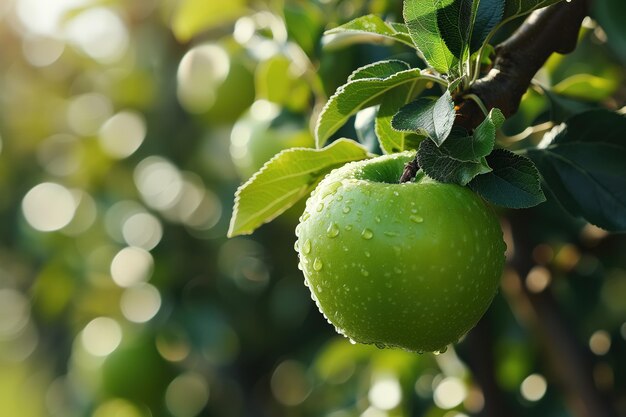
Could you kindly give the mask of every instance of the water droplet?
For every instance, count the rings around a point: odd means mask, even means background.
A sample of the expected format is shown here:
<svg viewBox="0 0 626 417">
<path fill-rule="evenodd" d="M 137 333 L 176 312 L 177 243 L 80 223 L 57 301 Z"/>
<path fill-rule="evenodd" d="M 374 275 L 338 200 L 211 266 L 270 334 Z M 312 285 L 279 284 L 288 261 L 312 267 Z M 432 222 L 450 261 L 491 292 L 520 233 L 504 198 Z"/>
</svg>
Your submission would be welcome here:
<svg viewBox="0 0 626 417">
<path fill-rule="evenodd" d="M 328 196 L 329 195 L 334 195 L 337 191 L 337 189 L 341 186 L 341 182 L 339 181 L 338 181 L 331 184 L 325 189 L 323 195 L 322 193 L 322 198 L 324 198 Z"/>
<path fill-rule="evenodd" d="M 304 285 L 307 287 L 309 287 L 309 284 L 307 279 L 304 280 Z"/>
<path fill-rule="evenodd" d="M 376 216 L 375 219 L 376 223 L 380 223 L 381 221 L 381 220 L 380 216 Z"/>
<path fill-rule="evenodd" d="M 296 241 L 294 243 L 294 250 L 297 251 L 299 250 L 299 241 L 297 238 Z"/>
<path fill-rule="evenodd" d="M 339 234 L 339 228 L 337 224 L 333 222 L 331 222 L 326 232 L 327 232 L 327 236 L 330 238 L 334 238 L 338 236 Z"/>
<path fill-rule="evenodd" d="M 424 221 L 423 217 L 416 215 L 412 215 L 409 217 L 412 222 L 417 223 L 422 223 Z"/>
<path fill-rule="evenodd" d="M 308 211 L 304 211 L 300 218 L 301 223 L 303 221 L 304 221 L 308 220 L 310 217 L 310 213 Z"/>
<path fill-rule="evenodd" d="M 316 257 L 313 263 L 313 268 L 315 271 L 319 271 L 323 268 L 323 264 L 321 260 L 322 259 L 317 258 Z"/>
<path fill-rule="evenodd" d="M 317 207 L 316 210 L 317 212 L 321 212 L 324 208 L 324 203 L 320 202 Z"/>
<path fill-rule="evenodd" d="M 347 225 L 343 228 L 347 231 L 348 231 L 352 230 L 353 226 L 351 225 Z"/>
<path fill-rule="evenodd" d="M 439 349 L 439 353 L 442 354 L 446 352 L 447 352 L 448 348 L 449 347 L 445 346 Z"/>
<path fill-rule="evenodd" d="M 346 214 L 350 212 L 351 210 L 352 209 L 348 206 L 344 206 L 342 211 L 343 211 L 344 214 Z"/>
<path fill-rule="evenodd" d="M 399 196 L 399 193 L 396 191 L 393 192 L 394 196 Z"/>
<path fill-rule="evenodd" d="M 357 342 L 350 338 L 349 341 L 352 345 L 355 345 Z"/>
<path fill-rule="evenodd" d="M 302 247 L 302 253 L 306 255 L 310 253 L 311 251 L 311 241 L 308 239 L 306 239 Z"/>
<path fill-rule="evenodd" d="M 398 267 L 394 267 L 393 269 L 396 274 L 401 274 L 402 272 L 402 270 Z"/>
<path fill-rule="evenodd" d="M 361 273 L 362 275 L 367 277 L 368 275 L 369 277 L 369 272 L 367 270 L 363 269 L 362 268 Z"/>
<path fill-rule="evenodd" d="M 316 288 L 319 293 L 323 292 L 323 290 L 321 286 L 319 285 L 317 285 Z"/>
<path fill-rule="evenodd" d="M 364 254 L 366 258 L 367 256 L 367 258 L 371 257 L 371 253 L 369 251 L 365 251 Z"/>
<path fill-rule="evenodd" d="M 376 342 L 375 345 L 377 348 L 382 349 L 386 349 L 387 347 L 384 343 L 378 342 Z"/>
<path fill-rule="evenodd" d="M 342 195 L 339 195 L 336 197 L 336 201 L 341 201 L 343 200 L 343 196 Z"/>
<path fill-rule="evenodd" d="M 393 237 L 398 236 L 398 233 L 395 232 L 385 231 L 384 234 L 385 235 L 389 237 Z"/>
<path fill-rule="evenodd" d="M 367 228 L 362 231 L 361 236 L 363 239 L 368 240 L 372 239 L 373 235 L 373 232 L 369 229 Z"/>
<path fill-rule="evenodd" d="M 303 264 L 300 262 L 298 262 L 298 266 L 297 264 L 298 269 L 302 271 L 304 268 L 303 269 Z M 305 282 L 306 284 L 306 281 Z"/>
<path fill-rule="evenodd" d="M 417 214 L 418 210 L 414 208 L 412 210 L 411 208 L 411 213 L 413 214 Z"/>
</svg>

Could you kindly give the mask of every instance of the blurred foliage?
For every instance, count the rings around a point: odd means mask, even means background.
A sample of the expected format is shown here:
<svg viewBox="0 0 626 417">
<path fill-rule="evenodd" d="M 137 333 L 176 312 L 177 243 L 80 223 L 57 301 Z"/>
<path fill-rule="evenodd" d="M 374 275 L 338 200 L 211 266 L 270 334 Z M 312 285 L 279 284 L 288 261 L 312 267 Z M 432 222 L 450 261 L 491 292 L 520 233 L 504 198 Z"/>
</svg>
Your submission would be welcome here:
<svg viewBox="0 0 626 417">
<path fill-rule="evenodd" d="M 480 414 L 486 399 L 476 377 L 475 346 L 466 341 L 438 356 L 352 345 L 337 335 L 316 311 L 297 269 L 293 233 L 298 213 L 290 211 L 249 238 L 225 239 L 234 189 L 280 148 L 311 145 L 310 124 L 324 102 L 356 67 L 393 55 L 420 64 L 403 45 L 356 43 L 323 48 L 322 31 L 369 12 L 397 20 L 401 15 L 400 0 L 221 0 L 105 0 L 9 0 L 0 2 L 0 276 L 0 411 L 6 416 L 180 417 L 205 416 L 460 417 Z M 532 291 L 554 293 L 582 348 L 592 357 L 594 383 L 626 415 L 626 240 L 565 216 L 559 207 L 550 202 L 527 212 L 529 247 L 535 261 L 525 281 Z M 551 117 L 557 121 L 588 107 L 620 108 L 625 105 L 623 3 L 617 0 L 601 2 L 585 25 L 578 50 L 569 56 L 552 56 L 525 97 L 519 113 L 506 122 L 502 142 L 538 141 Z M 572 415 L 554 379 L 554 367 L 539 349 L 540 341 L 514 303 L 516 289 L 505 276 L 501 293 L 485 318 L 495 377 L 505 403 L 520 416 Z M 338 134 L 357 138 L 355 127 L 347 126 Z"/>
</svg>

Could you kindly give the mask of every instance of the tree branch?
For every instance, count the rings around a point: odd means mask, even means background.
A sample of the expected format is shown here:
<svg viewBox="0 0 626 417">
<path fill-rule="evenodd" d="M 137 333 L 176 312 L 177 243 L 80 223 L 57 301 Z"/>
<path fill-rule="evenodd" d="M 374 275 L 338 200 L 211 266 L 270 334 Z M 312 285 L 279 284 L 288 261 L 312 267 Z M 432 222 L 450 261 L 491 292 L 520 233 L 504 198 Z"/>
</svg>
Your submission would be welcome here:
<svg viewBox="0 0 626 417">
<path fill-rule="evenodd" d="M 494 108 L 500 109 L 506 118 L 517 112 L 522 98 L 536 73 L 553 53 L 567 54 L 575 50 L 582 21 L 589 12 L 591 0 L 574 0 L 554 5 L 534 12 L 526 20 L 508 39 L 495 48 L 496 55 L 493 68 L 482 78 L 476 81 L 469 90 L 455 97 L 457 112 L 455 124 L 472 132 L 485 118 L 484 112 L 474 100 L 464 99 L 463 94 L 474 94 L 480 98 L 488 111 Z M 409 182 L 415 175 L 418 167 L 416 155 L 415 162 L 406 166 L 399 182 Z"/>
<path fill-rule="evenodd" d="M 475 83 L 468 92 L 477 95 L 483 102 L 487 109 L 499 108 L 507 118 L 513 115 L 518 109 L 522 97 L 528 88 L 534 76 L 554 51 L 563 54 L 572 52 L 576 48 L 578 34 L 583 20 L 588 12 L 590 0 L 573 0 L 569 2 L 564 2 L 537 11 L 530 15 L 511 37 L 496 47 L 496 56 L 493 68 L 482 78 Z M 461 98 L 456 103 L 459 107 L 457 114 L 456 124 L 471 131 L 483 121 L 484 114 L 474 101 Z"/>
</svg>

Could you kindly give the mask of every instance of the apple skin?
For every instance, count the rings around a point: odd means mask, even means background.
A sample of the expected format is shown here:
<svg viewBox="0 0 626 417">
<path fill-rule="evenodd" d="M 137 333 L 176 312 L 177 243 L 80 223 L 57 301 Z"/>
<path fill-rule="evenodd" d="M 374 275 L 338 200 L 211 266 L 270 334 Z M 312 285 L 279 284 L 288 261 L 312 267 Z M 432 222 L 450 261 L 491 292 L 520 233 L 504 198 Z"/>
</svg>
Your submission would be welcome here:
<svg viewBox="0 0 626 417">
<path fill-rule="evenodd" d="M 420 174 L 414 183 L 397 184 L 405 163 L 412 159 L 414 154 L 405 152 L 348 164 L 330 173 L 318 186 L 309 199 L 296 231 L 298 239 L 296 246 L 305 280 L 320 310 L 339 332 L 356 342 L 386 347 L 397 347 L 416 352 L 441 351 L 449 344 L 455 342 L 473 327 L 486 311 L 497 291 L 504 264 L 505 245 L 497 216 L 480 197 L 467 188 L 452 184 L 440 183 Z"/>
</svg>

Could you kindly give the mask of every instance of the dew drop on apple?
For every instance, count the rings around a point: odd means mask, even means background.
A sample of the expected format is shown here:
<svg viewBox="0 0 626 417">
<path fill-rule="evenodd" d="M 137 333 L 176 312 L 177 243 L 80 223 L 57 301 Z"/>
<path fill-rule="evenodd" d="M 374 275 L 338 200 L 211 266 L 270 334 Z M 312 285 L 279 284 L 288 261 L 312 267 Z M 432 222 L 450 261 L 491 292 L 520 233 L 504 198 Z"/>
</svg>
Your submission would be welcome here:
<svg viewBox="0 0 626 417">
<path fill-rule="evenodd" d="M 315 271 L 319 271 L 322 270 L 323 266 L 323 263 L 320 258 L 315 258 L 314 262 L 313 263 L 313 268 Z"/>
<path fill-rule="evenodd" d="M 343 228 L 347 231 L 351 231 L 353 227 L 352 225 L 347 225 Z"/>
<path fill-rule="evenodd" d="M 349 341 L 352 345 L 356 345 L 357 342 L 354 340 L 350 338 L 349 337 Z"/>
<path fill-rule="evenodd" d="M 362 231 L 361 236 L 362 238 L 366 240 L 369 240 L 373 238 L 373 234 L 372 230 L 366 228 Z"/>
<path fill-rule="evenodd" d="M 338 236 L 339 234 L 339 228 L 337 224 L 333 222 L 331 222 L 331 223 L 327 229 L 327 236 L 330 238 L 334 238 Z"/>
<path fill-rule="evenodd" d="M 371 257 L 371 253 L 369 251 L 365 251 L 364 254 L 366 258 L 370 258 Z"/>
<path fill-rule="evenodd" d="M 363 269 L 362 268 L 361 273 L 362 275 L 366 277 L 369 276 L 369 272 L 367 270 Z"/>
<path fill-rule="evenodd" d="M 344 206 L 343 210 L 342 210 L 344 214 L 346 214 L 350 212 L 351 210 L 350 206 Z"/>
<path fill-rule="evenodd" d="M 309 216 L 310 218 L 310 213 L 308 211 L 304 211 L 299 220 L 302 222 L 308 220 Z"/>
<path fill-rule="evenodd" d="M 375 345 L 378 349 L 386 349 L 387 347 L 387 345 L 383 343 L 379 342 L 376 342 Z"/>
<path fill-rule="evenodd" d="M 323 290 L 321 286 L 319 285 L 317 285 L 316 288 L 318 292 L 319 293 L 323 292 Z"/>
<path fill-rule="evenodd" d="M 302 253 L 306 255 L 310 253 L 311 251 L 311 241 L 308 239 L 306 239 L 302 247 Z"/>
<path fill-rule="evenodd" d="M 381 220 L 380 216 L 376 216 L 375 219 L 376 223 L 380 223 L 381 221 Z"/>
<path fill-rule="evenodd" d="M 412 215 L 409 217 L 411 221 L 418 224 L 423 222 L 424 221 L 423 217 L 416 215 Z"/>
<path fill-rule="evenodd" d="M 324 208 L 324 203 L 320 202 L 317 207 L 316 210 L 317 212 L 321 212 Z"/>
</svg>

